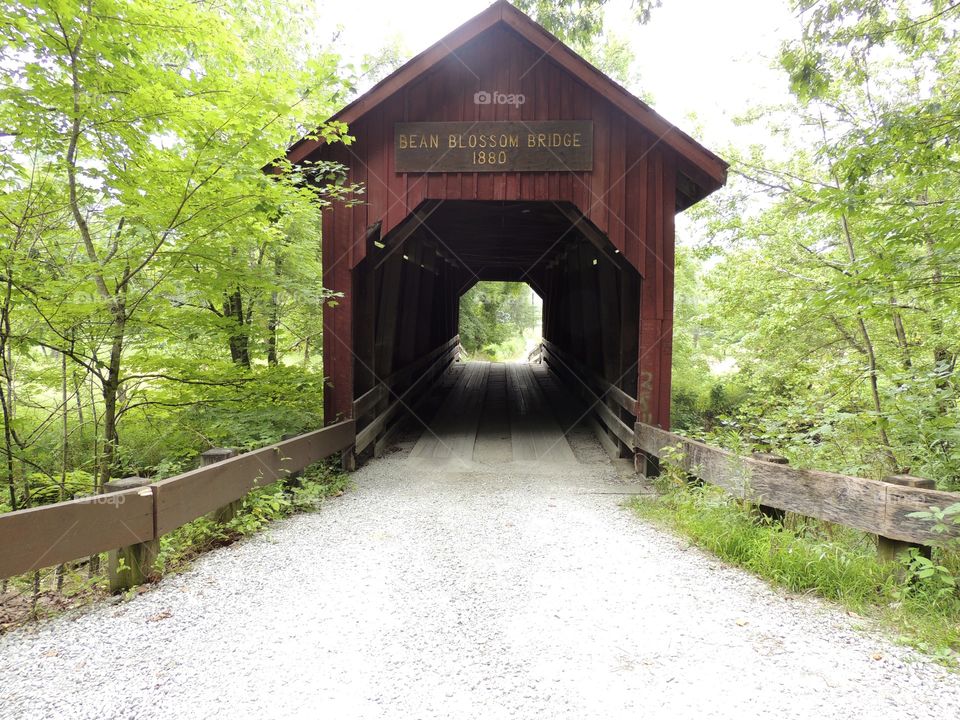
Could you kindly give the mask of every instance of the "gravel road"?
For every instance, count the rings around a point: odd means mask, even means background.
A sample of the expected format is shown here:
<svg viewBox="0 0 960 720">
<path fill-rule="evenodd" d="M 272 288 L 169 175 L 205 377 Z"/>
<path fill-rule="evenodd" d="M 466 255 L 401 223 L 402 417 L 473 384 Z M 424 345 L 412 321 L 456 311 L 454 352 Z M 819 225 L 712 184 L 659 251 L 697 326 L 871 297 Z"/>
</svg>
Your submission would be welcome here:
<svg viewBox="0 0 960 720">
<path fill-rule="evenodd" d="M 313 514 L 296 516 L 255 537 L 212 553 L 138 598 L 22 629 L 0 638 L 0 718 L 203 718 L 322 717 L 349 718 L 860 718 L 960 718 L 960 678 L 857 626 L 858 620 L 822 602 L 787 596 L 636 519 L 621 506 L 627 491 L 610 464 L 600 459 L 579 464 L 543 469 L 519 463 L 433 466 L 406 460 L 402 452 L 368 465 L 355 475 L 355 489 Z"/>
</svg>

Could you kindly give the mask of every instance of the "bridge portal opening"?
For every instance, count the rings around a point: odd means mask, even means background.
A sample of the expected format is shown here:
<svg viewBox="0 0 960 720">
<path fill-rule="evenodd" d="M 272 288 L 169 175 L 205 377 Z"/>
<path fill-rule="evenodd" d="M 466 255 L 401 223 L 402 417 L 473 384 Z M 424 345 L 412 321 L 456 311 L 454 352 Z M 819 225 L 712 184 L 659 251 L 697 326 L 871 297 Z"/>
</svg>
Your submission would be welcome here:
<svg viewBox="0 0 960 720">
<path fill-rule="evenodd" d="M 522 458 L 533 459 L 541 452 L 566 457 L 558 436 L 566 431 L 557 414 L 593 420 L 597 434 L 612 455 L 630 456 L 629 434 L 636 415 L 641 284 L 640 274 L 574 204 L 561 201 L 425 201 L 384 236 L 371 232 L 365 257 L 352 271 L 353 416 L 358 422 L 358 451 L 381 451 L 390 445 L 391 429 L 411 419 L 425 428 L 436 425 L 425 453 L 465 452 L 481 428 L 480 418 L 497 406 L 510 418 L 512 432 L 521 427 Z M 453 393 L 453 407 L 429 408 L 430 390 L 439 386 Z M 532 360 L 536 368 L 497 367 L 498 360 Z M 451 371 L 458 359 L 478 360 L 464 368 Z M 436 437 L 439 433 L 454 433 L 448 443 Z"/>
<path fill-rule="evenodd" d="M 468 359 L 498 362 L 526 360 L 536 351 L 542 340 L 542 299 L 528 283 L 518 282 L 480 281 L 460 296 L 458 319 L 459 341 Z"/>
</svg>

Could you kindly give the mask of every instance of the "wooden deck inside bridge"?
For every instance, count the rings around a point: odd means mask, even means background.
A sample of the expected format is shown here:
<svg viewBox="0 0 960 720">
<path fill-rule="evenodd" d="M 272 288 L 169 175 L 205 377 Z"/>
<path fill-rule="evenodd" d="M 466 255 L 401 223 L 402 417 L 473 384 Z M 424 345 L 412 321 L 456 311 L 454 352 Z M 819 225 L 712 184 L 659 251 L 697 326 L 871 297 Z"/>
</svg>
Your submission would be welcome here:
<svg viewBox="0 0 960 720">
<path fill-rule="evenodd" d="M 450 370 L 452 386 L 433 418 L 426 421 L 421 435 L 410 453 L 410 461 L 433 463 L 456 461 L 464 462 L 535 461 L 542 463 L 575 463 L 576 459 L 565 433 L 576 421 L 571 422 L 568 399 L 543 365 L 526 363 L 494 363 L 473 361 L 455 365 Z"/>
</svg>

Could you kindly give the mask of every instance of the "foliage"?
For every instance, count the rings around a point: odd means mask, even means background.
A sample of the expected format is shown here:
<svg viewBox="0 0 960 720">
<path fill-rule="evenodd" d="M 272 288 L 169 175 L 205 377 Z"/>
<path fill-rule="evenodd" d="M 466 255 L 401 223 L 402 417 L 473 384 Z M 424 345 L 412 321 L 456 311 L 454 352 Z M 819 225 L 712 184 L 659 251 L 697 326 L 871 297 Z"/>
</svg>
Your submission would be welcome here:
<svg viewBox="0 0 960 720">
<path fill-rule="evenodd" d="M 734 411 L 745 398 L 746 391 L 734 376 L 723 370 L 725 347 L 713 337 L 708 312 L 715 300 L 705 286 L 698 258 L 687 247 L 679 246 L 676 251 L 675 270 L 676 286 L 674 313 L 676 329 L 673 345 L 671 423 L 675 429 L 695 433 L 717 430 L 724 418 Z"/>
<path fill-rule="evenodd" d="M 461 343 L 469 355 L 481 355 L 497 361 L 521 355 L 525 346 L 525 333 L 539 331 L 540 317 L 540 307 L 535 301 L 531 289 L 525 283 L 505 282 L 480 282 L 460 297 L 460 313 L 459 330 Z"/>
<path fill-rule="evenodd" d="M 0 145 L 0 344 L 3 478 L 7 509 L 98 490 L 109 478 L 124 474 L 164 475 L 186 468 L 210 443 L 250 447 L 320 424 L 322 378 L 311 353 L 320 343 L 320 310 L 330 295 L 320 286 L 319 215 L 332 202 L 351 201 L 359 189 L 345 184 L 341 167 L 321 164 L 295 169 L 280 160 L 291 140 L 308 132 L 329 142 L 351 142 L 344 125 L 323 122 L 349 88 L 338 80 L 339 58 L 291 32 L 300 7 L 287 3 L 83 0 L 0 3 Z"/>
<path fill-rule="evenodd" d="M 639 78 L 635 68 L 635 55 L 629 44 L 621 37 L 605 28 L 604 11 L 609 0 L 512 0 L 513 4 L 529 15 L 602 71 L 628 88 L 637 86 Z M 653 10 L 661 5 L 661 0 L 632 0 L 630 4 L 632 13 L 637 22 L 644 24 L 649 21 Z"/>
<path fill-rule="evenodd" d="M 936 479 L 942 489 L 960 489 L 960 409 L 955 369 L 960 337 L 960 302 L 955 291 L 960 252 L 957 218 L 960 160 L 953 139 L 960 130 L 955 109 L 960 103 L 958 26 L 960 5 L 941 2 L 920 5 L 872 0 L 794 3 L 803 30 L 799 40 L 785 45 L 779 61 L 796 100 L 784 108 L 757 108 L 744 122 L 767 123 L 785 151 L 762 147 L 732 148 L 723 154 L 732 162 L 730 187 L 698 211 L 710 240 L 696 252 L 694 285 L 681 271 L 680 298 L 697 291 L 702 301 L 697 314 L 678 309 L 679 419 L 683 426 L 721 435 L 734 432 L 754 447 L 781 451 L 797 464 L 873 477 L 901 471 Z M 716 413 L 707 404 L 690 403 L 689 394 L 719 385 L 729 402 Z M 709 373 L 693 389 L 682 365 L 714 368 L 725 360 L 730 371 Z M 690 343 L 692 332 L 708 342 Z"/>
</svg>

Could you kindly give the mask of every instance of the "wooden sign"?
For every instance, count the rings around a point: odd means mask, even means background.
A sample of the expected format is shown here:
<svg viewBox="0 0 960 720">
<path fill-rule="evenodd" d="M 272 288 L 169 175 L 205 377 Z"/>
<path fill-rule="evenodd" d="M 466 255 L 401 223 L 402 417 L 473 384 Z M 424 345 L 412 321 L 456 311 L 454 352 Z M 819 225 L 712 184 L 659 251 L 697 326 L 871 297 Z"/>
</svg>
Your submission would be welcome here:
<svg viewBox="0 0 960 720">
<path fill-rule="evenodd" d="M 593 170 L 593 121 L 470 121 L 464 122 L 428 122 L 396 123 L 395 128 L 395 171 L 400 172 L 513 172 L 576 171 Z"/>
</svg>

